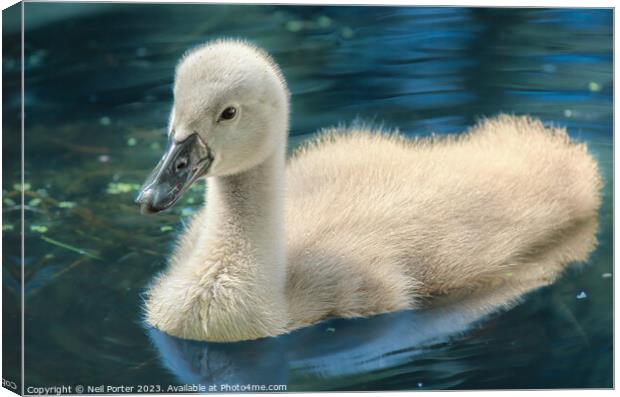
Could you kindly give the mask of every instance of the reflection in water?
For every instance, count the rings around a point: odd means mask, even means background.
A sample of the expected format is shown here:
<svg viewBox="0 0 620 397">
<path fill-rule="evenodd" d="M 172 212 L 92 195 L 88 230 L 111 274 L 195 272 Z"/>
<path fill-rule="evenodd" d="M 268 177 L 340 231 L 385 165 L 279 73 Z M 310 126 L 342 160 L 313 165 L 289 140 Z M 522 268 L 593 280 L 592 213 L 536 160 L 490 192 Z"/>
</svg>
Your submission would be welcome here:
<svg viewBox="0 0 620 397">
<path fill-rule="evenodd" d="M 231 343 L 215 343 L 191 341 L 170 336 L 154 328 L 148 328 L 149 335 L 159 351 L 164 365 L 176 375 L 181 384 L 195 384 L 214 385 L 228 384 L 232 385 L 241 384 L 271 385 L 280 384 L 288 384 L 288 363 L 289 357 L 284 338 L 265 338 L 260 340 Z"/>
<path fill-rule="evenodd" d="M 166 334 L 152 327 L 148 327 L 148 332 L 159 353 L 163 365 L 176 375 L 180 383 L 212 385 L 230 384 L 287 385 L 289 391 L 327 389 L 350 386 L 351 378 L 360 373 L 370 374 L 385 368 L 397 368 L 406 363 L 415 366 L 421 355 L 420 366 L 427 366 L 423 356 L 430 350 L 463 334 L 487 316 L 501 308 L 509 308 L 519 295 L 517 291 L 499 287 L 494 291 L 470 296 L 457 302 L 448 302 L 433 309 L 420 311 L 404 311 L 357 319 L 334 319 L 278 337 L 231 343 L 200 342 L 180 339 Z M 436 379 L 446 379 L 459 374 L 465 368 L 448 365 L 437 369 Z M 458 385 L 458 380 L 440 385 L 445 387 Z M 421 381 L 418 387 L 425 386 Z M 539 284 L 528 287 L 536 288 Z"/>
</svg>

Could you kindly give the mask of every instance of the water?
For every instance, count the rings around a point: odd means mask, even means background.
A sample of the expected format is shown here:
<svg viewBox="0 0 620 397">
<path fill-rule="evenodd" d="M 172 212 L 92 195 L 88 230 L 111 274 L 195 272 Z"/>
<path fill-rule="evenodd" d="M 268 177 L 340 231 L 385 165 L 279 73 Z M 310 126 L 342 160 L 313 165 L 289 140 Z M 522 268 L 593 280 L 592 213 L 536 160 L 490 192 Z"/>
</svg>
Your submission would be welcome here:
<svg viewBox="0 0 620 397">
<path fill-rule="evenodd" d="M 612 387 L 612 14 L 611 10 L 233 6 L 219 5 L 70 4 L 27 3 L 25 22 L 26 191 L 25 324 L 26 386 L 75 385 L 173 385 L 236 382 L 287 384 L 289 390 L 353 390 Z M 185 219 L 202 203 L 200 183 L 171 211 L 155 217 L 142 217 L 132 202 L 138 187 L 162 153 L 175 61 L 190 47 L 219 36 L 245 37 L 270 51 L 283 68 L 293 95 L 291 149 L 323 127 L 362 118 L 413 136 L 462 131 L 479 117 L 504 112 L 535 115 L 550 123 L 566 126 L 571 136 L 586 141 L 598 161 L 605 181 L 600 219 L 599 245 L 586 264 L 569 269 L 556 284 L 527 295 L 520 305 L 480 319 L 469 311 L 467 301 L 443 311 L 395 313 L 364 320 L 333 320 L 274 339 L 225 345 L 180 341 L 141 324 L 141 296 L 152 277 L 162 269 Z M 5 249 L 3 277 L 5 305 L 15 305 L 19 270 L 19 193 L 13 185 L 19 182 L 19 151 L 5 149 L 3 242 Z M 4 143 L 19 143 L 19 47 L 5 44 Z M 6 310 L 5 323 L 17 324 L 18 312 Z M 18 38 L 16 24 L 5 37 Z M 17 346 L 8 346 L 4 355 L 16 354 Z M 5 365 L 5 378 L 18 376 Z M 18 332 L 7 325 L 4 333 Z"/>
</svg>

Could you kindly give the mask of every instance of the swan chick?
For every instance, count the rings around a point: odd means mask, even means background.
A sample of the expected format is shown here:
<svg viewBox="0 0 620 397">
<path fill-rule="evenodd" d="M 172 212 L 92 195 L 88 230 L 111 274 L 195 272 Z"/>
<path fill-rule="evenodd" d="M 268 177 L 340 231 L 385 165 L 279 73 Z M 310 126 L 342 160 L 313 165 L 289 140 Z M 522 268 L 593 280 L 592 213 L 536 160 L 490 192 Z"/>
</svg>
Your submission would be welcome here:
<svg viewBox="0 0 620 397">
<path fill-rule="evenodd" d="M 434 307 L 471 295 L 488 294 L 488 306 L 509 305 L 526 292 L 554 281 L 569 262 L 584 261 L 595 245 L 601 181 L 597 165 L 584 144 L 572 141 L 563 128 L 547 127 L 534 118 L 503 115 L 483 120 L 459 136 L 408 139 L 396 133 L 365 127 L 328 129 L 286 159 L 290 95 L 283 74 L 269 55 L 244 41 L 220 40 L 196 48 L 185 55 L 176 68 L 173 105 L 168 128 L 169 147 L 136 199 L 144 213 L 156 213 L 171 207 L 196 180 L 206 178 L 205 206 L 197 212 L 179 239 L 166 270 L 155 279 L 149 289 L 145 305 L 146 322 L 171 335 L 193 340 L 238 341 L 278 335 L 332 317 L 358 317 L 393 311 Z M 505 302 L 493 301 L 499 295 L 516 297 Z"/>
</svg>

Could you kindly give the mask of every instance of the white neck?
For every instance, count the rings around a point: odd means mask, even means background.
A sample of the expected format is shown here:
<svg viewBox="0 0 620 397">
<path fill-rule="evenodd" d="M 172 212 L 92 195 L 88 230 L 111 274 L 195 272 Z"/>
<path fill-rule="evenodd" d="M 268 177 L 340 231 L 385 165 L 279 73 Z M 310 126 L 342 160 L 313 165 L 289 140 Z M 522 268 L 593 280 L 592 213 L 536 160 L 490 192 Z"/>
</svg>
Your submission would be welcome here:
<svg viewBox="0 0 620 397">
<path fill-rule="evenodd" d="M 284 213 L 285 181 L 285 158 L 284 147 L 277 150 L 262 163 L 247 171 L 235 175 L 209 178 L 207 184 L 206 202 L 207 210 L 207 220 L 215 233 L 219 234 L 219 238 L 227 237 L 217 232 L 233 230 L 243 233 L 243 237 L 256 253 L 265 267 L 265 271 L 284 271 L 286 256 Z"/>
<path fill-rule="evenodd" d="M 284 144 L 259 165 L 243 173 L 230 176 L 209 178 L 207 183 L 206 204 L 207 239 L 203 248 L 212 259 L 225 258 L 218 266 L 225 275 L 223 279 L 212 278 L 213 285 L 220 285 L 212 299 L 207 329 L 210 329 L 210 339 L 252 339 L 257 337 L 280 334 L 284 330 L 288 321 L 288 309 L 285 297 L 286 277 L 286 245 L 284 215 L 285 177 L 285 149 Z"/>
</svg>

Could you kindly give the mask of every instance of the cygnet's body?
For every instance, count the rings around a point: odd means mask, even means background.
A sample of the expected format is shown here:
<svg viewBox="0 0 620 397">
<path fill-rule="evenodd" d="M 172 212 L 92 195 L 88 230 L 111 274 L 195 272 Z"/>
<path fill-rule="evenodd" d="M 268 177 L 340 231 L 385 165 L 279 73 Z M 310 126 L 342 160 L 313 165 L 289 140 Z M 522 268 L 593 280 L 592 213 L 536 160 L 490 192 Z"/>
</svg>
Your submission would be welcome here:
<svg viewBox="0 0 620 397">
<path fill-rule="evenodd" d="M 169 207 L 197 177 L 207 176 L 206 206 L 197 213 L 179 241 L 168 268 L 151 286 L 146 303 L 146 318 L 150 324 L 172 335 L 196 340 L 233 341 L 277 335 L 331 317 L 357 317 L 398 310 L 424 308 L 476 292 L 504 289 L 512 297 L 555 279 L 569 262 L 585 260 L 595 244 L 601 183 L 596 164 L 583 144 L 572 143 L 564 130 L 544 127 L 541 122 L 525 117 L 501 116 L 483 121 L 462 136 L 411 140 L 378 130 L 340 129 L 325 131 L 320 138 L 297 151 L 286 165 L 289 99 L 285 83 L 276 65 L 262 51 L 239 41 L 221 41 L 202 46 L 185 57 L 177 68 L 174 106 L 170 123 L 170 140 L 186 147 L 170 150 L 141 194 L 140 204 L 152 213 Z M 176 158 L 187 147 L 194 149 L 193 155 Z M 188 171 L 181 182 L 170 174 Z"/>
</svg>

